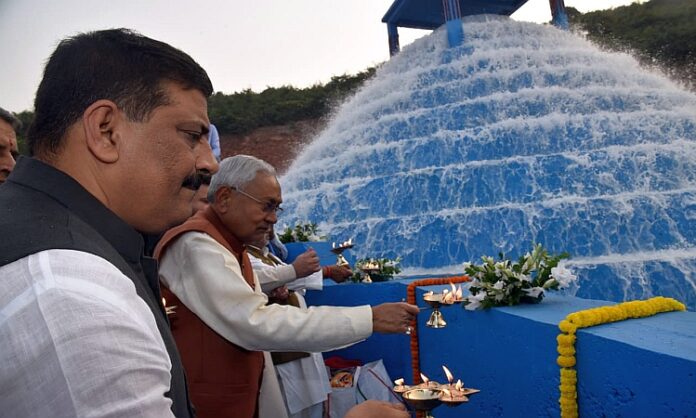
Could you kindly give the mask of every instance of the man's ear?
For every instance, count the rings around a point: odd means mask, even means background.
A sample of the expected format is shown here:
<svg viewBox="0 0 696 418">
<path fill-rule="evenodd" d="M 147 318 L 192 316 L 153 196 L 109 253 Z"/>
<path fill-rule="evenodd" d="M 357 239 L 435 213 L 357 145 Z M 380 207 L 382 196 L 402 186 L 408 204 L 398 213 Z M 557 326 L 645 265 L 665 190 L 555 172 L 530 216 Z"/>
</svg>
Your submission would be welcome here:
<svg viewBox="0 0 696 418">
<path fill-rule="evenodd" d="M 229 210 L 231 210 L 232 204 L 231 205 L 232 195 L 230 187 L 221 187 L 214 193 L 215 199 L 214 204 L 217 210 L 221 213 L 225 213 Z"/>
<path fill-rule="evenodd" d="M 93 155 L 100 161 L 104 163 L 113 163 L 119 160 L 119 139 L 121 134 L 118 129 L 119 122 L 123 120 L 122 115 L 116 104 L 108 100 L 98 100 L 90 105 L 85 111 L 82 118 L 86 142 L 88 148 Z"/>
</svg>

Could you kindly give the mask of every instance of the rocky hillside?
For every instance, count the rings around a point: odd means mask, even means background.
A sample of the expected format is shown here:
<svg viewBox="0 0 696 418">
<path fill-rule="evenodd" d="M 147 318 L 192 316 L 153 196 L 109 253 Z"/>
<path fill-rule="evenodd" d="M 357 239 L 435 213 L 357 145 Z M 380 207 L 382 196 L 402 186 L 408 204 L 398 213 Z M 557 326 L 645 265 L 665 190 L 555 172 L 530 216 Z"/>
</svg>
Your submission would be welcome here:
<svg viewBox="0 0 696 418">
<path fill-rule="evenodd" d="M 246 134 L 222 134 L 221 139 L 221 151 L 223 158 L 239 154 L 253 155 L 270 163 L 282 174 L 287 170 L 291 163 L 301 150 L 303 146 L 309 143 L 324 125 L 318 120 L 305 120 L 284 125 L 258 128 Z"/>
</svg>

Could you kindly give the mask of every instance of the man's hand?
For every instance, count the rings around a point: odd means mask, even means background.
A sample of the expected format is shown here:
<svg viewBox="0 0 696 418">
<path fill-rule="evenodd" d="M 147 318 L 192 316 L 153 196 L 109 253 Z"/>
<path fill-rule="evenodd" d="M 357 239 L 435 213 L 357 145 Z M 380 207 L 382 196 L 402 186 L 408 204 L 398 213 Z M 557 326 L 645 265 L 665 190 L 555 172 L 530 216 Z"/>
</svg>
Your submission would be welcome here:
<svg viewBox="0 0 696 418">
<path fill-rule="evenodd" d="M 280 286 L 280 287 L 273 289 L 268 295 L 269 300 L 273 303 L 286 304 L 289 296 L 289 291 L 287 286 Z"/>
<path fill-rule="evenodd" d="M 340 265 L 331 265 L 330 268 L 330 278 L 334 280 L 335 282 L 340 283 L 344 282 L 347 279 L 352 276 L 353 273 L 349 266 Z"/>
<path fill-rule="evenodd" d="M 373 332 L 388 333 L 410 333 L 410 325 L 415 316 L 420 311 L 417 306 L 402 302 L 397 303 L 386 303 L 372 307 L 373 321 Z"/>
<path fill-rule="evenodd" d="M 368 400 L 351 408 L 343 418 L 409 418 L 410 415 L 402 404 L 393 404 L 388 402 L 373 400 Z"/>
<path fill-rule="evenodd" d="M 292 264 L 296 273 L 297 278 L 305 277 L 320 270 L 320 263 L 318 255 L 314 249 L 311 248 L 306 251 L 298 256 Z"/>
</svg>

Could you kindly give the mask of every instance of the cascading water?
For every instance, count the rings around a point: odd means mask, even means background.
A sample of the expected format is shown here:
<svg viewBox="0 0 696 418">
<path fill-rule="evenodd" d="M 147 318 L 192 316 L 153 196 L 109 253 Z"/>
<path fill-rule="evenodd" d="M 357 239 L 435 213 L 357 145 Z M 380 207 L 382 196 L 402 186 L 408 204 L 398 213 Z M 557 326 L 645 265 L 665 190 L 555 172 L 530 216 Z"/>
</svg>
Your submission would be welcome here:
<svg viewBox="0 0 696 418">
<path fill-rule="evenodd" d="M 281 180 L 287 209 L 279 224 L 314 221 L 337 242 L 353 237 L 356 256 L 402 257 L 406 274 L 462 273 L 461 263 L 502 252 L 515 258 L 530 249 L 533 243 L 541 243 L 552 252 L 568 251 L 573 257 L 567 264 L 581 276 L 576 296 L 612 300 L 643 298 L 658 294 L 675 297 L 696 309 L 696 97 L 662 76 L 643 70 L 629 55 L 604 52 L 576 35 L 548 26 L 519 22 L 496 16 L 479 16 L 462 19 L 465 38 L 462 47 L 448 48 L 443 28 L 413 43 L 378 70 L 377 76 L 341 107 L 327 128 L 304 150 Z"/>
</svg>

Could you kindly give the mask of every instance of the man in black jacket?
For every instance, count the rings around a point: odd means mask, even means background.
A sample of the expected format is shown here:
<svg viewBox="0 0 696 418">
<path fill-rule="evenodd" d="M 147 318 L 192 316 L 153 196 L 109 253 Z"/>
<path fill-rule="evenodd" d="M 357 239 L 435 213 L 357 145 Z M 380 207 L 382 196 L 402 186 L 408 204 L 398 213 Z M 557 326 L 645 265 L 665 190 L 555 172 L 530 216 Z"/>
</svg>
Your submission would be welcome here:
<svg viewBox="0 0 696 418">
<path fill-rule="evenodd" d="M 159 290 L 155 262 L 144 256 L 141 233 L 156 234 L 185 220 L 192 213 L 191 202 L 202 174 L 217 171 L 217 163 L 208 144 L 207 97 L 214 91 L 206 73 L 190 56 L 166 44 L 121 28 L 82 34 L 63 40 L 49 59 L 35 99 L 35 118 L 28 135 L 31 158 L 21 158 L 0 191 L 0 365 L 0 404 L 6 416 L 20 417 L 41 416 L 192 416 L 183 369 L 169 327 Z"/>
</svg>

